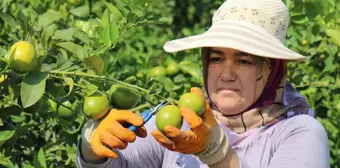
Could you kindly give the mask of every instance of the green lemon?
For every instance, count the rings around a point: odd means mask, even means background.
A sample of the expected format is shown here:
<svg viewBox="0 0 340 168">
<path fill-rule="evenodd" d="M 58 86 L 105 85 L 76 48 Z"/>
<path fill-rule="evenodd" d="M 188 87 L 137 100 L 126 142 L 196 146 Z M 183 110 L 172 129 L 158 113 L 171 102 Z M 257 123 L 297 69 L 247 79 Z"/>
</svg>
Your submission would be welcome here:
<svg viewBox="0 0 340 168">
<path fill-rule="evenodd" d="M 179 108 L 184 107 L 186 107 L 196 112 L 196 114 L 200 116 L 203 113 L 204 109 L 204 102 L 202 98 L 197 94 L 193 93 L 186 93 L 182 95 L 179 100 L 178 103 Z"/>
<path fill-rule="evenodd" d="M 81 20 L 74 20 L 73 25 L 75 27 L 79 29 L 82 29 L 84 24 L 87 23 L 85 21 Z"/>
<path fill-rule="evenodd" d="M 183 118 L 178 107 L 174 105 L 166 105 L 156 114 L 156 118 L 155 120 L 157 129 L 162 132 L 164 133 L 164 127 L 170 125 L 180 129 L 183 123 Z"/>
<path fill-rule="evenodd" d="M 91 19 L 89 20 L 83 24 L 82 31 L 83 31 L 87 34 L 88 34 L 89 37 L 92 38 L 96 36 L 96 27 L 99 27 L 100 26 L 98 21 L 95 19 Z"/>
<path fill-rule="evenodd" d="M 136 106 L 138 103 L 140 99 L 140 95 L 136 93 L 125 87 L 117 85 L 113 85 L 110 89 L 109 93 L 111 96 L 111 102 L 114 107 L 121 109 L 130 109 Z"/>
<path fill-rule="evenodd" d="M 165 76 L 167 75 L 167 71 L 165 67 L 161 66 L 157 66 L 153 68 L 152 67 L 150 74 L 151 77 L 161 76 Z"/>
<path fill-rule="evenodd" d="M 136 75 L 139 79 L 140 78 L 144 77 L 144 73 L 140 70 L 138 71 L 137 71 Z"/>
<path fill-rule="evenodd" d="M 76 105 L 71 103 L 71 102 L 67 100 L 65 101 L 64 101 L 58 104 L 57 109 L 57 111 L 58 115 L 64 119 L 71 119 L 69 120 L 73 119 L 76 114 L 77 114 Z"/>
<path fill-rule="evenodd" d="M 110 106 L 110 101 L 106 95 L 102 93 L 97 92 L 93 94 L 93 95 L 85 97 L 83 107 L 83 111 L 86 116 L 91 118 L 94 119 L 99 119 L 106 115 L 106 113 L 110 110 L 111 104 Z"/>
<path fill-rule="evenodd" d="M 170 62 L 167 66 L 167 74 L 171 75 L 175 75 L 179 73 L 178 72 L 180 71 L 179 65 L 175 62 Z"/>
<path fill-rule="evenodd" d="M 34 69 L 38 62 L 38 57 L 36 51 L 34 47 L 30 42 L 24 41 L 20 41 L 11 46 L 10 50 L 9 61 L 9 67 L 13 70 L 20 73 L 24 73 L 29 72 Z"/>
</svg>

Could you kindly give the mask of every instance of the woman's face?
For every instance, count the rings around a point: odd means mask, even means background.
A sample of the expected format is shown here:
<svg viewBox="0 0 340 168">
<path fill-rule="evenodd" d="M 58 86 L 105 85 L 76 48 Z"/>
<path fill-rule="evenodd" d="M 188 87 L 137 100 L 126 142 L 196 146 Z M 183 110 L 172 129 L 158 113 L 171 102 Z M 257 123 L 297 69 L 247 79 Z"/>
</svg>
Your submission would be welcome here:
<svg viewBox="0 0 340 168">
<path fill-rule="evenodd" d="M 207 82 L 209 95 L 211 99 L 223 114 L 230 115 L 238 114 L 239 113 L 246 109 L 256 101 L 259 97 L 264 87 L 265 83 L 262 77 L 263 77 L 262 70 L 262 66 L 258 66 L 259 64 L 256 57 L 244 52 L 238 50 L 227 48 L 211 48 L 209 57 L 208 74 Z"/>
</svg>

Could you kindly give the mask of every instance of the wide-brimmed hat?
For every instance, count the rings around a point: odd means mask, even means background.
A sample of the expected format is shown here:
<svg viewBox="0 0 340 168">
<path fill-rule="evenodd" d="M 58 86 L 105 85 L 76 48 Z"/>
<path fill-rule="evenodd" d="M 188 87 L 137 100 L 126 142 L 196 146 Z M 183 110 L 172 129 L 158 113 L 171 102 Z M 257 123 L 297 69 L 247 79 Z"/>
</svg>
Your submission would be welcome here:
<svg viewBox="0 0 340 168">
<path fill-rule="evenodd" d="M 164 50 L 171 53 L 189 49 L 209 47 L 215 47 L 232 48 L 256 55 L 269 58 L 282 59 L 289 61 L 302 61 L 306 59 L 306 57 L 298 53 L 291 50 L 285 46 L 286 34 L 289 21 L 289 12 L 285 4 L 280 0 L 228 0 L 223 3 L 215 13 L 212 19 L 212 25 L 206 32 L 202 34 L 170 41 L 164 45 Z"/>
</svg>

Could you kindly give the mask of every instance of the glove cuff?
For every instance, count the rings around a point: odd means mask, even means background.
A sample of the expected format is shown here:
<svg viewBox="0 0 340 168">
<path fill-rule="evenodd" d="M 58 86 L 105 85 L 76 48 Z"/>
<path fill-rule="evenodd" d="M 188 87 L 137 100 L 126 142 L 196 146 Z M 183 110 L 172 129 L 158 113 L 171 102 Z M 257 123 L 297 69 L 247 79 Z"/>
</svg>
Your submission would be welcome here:
<svg viewBox="0 0 340 168">
<path fill-rule="evenodd" d="M 84 144 L 85 145 L 91 147 L 90 140 L 91 142 L 91 137 L 96 128 L 97 128 L 99 124 L 100 123 L 96 120 L 89 119 L 84 125 L 82 129 L 81 135 L 82 139 L 82 141 Z"/>
<path fill-rule="evenodd" d="M 97 127 L 99 123 L 97 120 L 95 120 L 89 119 L 85 124 L 82 129 L 81 137 L 80 152 L 82 157 L 85 162 L 90 163 L 101 163 L 103 162 L 101 157 L 95 154 L 92 149 L 90 141 L 91 141 L 91 137 L 93 133 Z"/>
<path fill-rule="evenodd" d="M 213 126 L 211 129 L 211 136 L 209 140 L 208 141 L 207 145 L 203 151 L 195 154 L 201 161 L 208 165 L 212 165 L 216 164 L 220 162 L 226 157 L 229 147 L 228 137 L 224 134 L 223 130 L 217 125 L 218 126 Z"/>
</svg>

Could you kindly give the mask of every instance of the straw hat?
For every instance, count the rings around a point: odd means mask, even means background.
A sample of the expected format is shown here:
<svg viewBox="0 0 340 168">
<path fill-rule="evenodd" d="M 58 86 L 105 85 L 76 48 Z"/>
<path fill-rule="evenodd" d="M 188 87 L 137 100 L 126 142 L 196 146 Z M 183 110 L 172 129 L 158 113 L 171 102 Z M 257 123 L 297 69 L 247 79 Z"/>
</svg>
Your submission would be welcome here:
<svg viewBox="0 0 340 168">
<path fill-rule="evenodd" d="M 280 0 L 228 0 L 223 3 L 215 13 L 212 19 L 212 26 L 203 34 L 193 36 L 170 41 L 164 45 L 164 50 L 171 53 L 189 49 L 207 47 L 218 47 L 233 48 L 256 55 L 269 58 L 283 59 L 289 61 L 302 61 L 306 59 L 306 57 L 285 47 L 286 32 L 289 24 L 289 12 L 284 3 Z"/>
</svg>

